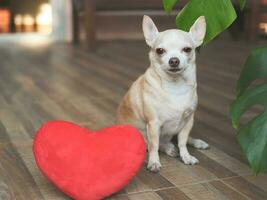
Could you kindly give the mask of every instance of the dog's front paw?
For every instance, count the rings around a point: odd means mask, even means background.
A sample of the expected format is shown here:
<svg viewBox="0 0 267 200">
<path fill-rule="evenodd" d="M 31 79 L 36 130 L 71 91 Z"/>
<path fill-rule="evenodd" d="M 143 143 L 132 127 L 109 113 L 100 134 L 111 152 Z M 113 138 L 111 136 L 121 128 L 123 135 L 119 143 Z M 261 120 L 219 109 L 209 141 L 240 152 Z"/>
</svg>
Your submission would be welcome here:
<svg viewBox="0 0 267 200">
<path fill-rule="evenodd" d="M 209 145 L 204 141 L 199 139 L 195 139 L 193 146 L 198 149 L 208 149 L 209 147 Z"/>
<path fill-rule="evenodd" d="M 147 166 L 148 170 L 150 170 L 150 171 L 155 173 L 160 171 L 161 167 L 161 166 L 160 162 L 150 161 Z"/>
<path fill-rule="evenodd" d="M 189 154 L 184 154 L 186 155 L 182 155 L 180 156 L 182 161 L 186 164 L 189 165 L 193 165 L 199 163 L 199 160 L 193 156 L 192 156 Z"/>
</svg>

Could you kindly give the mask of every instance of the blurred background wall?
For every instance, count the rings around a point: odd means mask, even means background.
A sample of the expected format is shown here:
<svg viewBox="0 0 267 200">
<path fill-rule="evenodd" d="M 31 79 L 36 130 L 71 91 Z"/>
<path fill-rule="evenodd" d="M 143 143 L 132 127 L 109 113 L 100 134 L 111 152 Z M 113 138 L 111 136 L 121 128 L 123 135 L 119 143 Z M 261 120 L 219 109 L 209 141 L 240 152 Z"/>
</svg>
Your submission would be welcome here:
<svg viewBox="0 0 267 200">
<path fill-rule="evenodd" d="M 139 39 L 143 38 L 141 24 L 143 14 L 150 15 L 158 25 L 160 30 L 171 28 L 175 28 L 175 14 L 183 7 L 187 0 L 180 0 L 171 16 L 166 15 L 162 7 L 162 0 L 16 0 L 0 0 L 0 34 L 17 33 L 38 33 L 50 35 L 54 39 L 58 41 L 71 41 L 77 44 L 86 46 L 89 48 L 94 48 L 97 40 L 132 39 Z M 260 37 L 267 35 L 267 0 L 250 0 L 243 13 L 239 10 L 238 1 L 234 0 L 239 17 L 235 23 L 228 31 L 233 37 L 240 38 L 244 36 L 250 40 L 254 40 Z"/>
</svg>

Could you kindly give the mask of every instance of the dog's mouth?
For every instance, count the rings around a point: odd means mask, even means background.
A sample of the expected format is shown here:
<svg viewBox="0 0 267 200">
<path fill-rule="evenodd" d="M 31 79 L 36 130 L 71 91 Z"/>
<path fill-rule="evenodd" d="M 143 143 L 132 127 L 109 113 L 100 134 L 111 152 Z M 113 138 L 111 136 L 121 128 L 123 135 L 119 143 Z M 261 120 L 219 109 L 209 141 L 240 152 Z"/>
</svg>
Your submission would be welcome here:
<svg viewBox="0 0 267 200">
<path fill-rule="evenodd" d="M 178 73 L 184 70 L 181 68 L 171 68 L 167 70 L 169 71 L 167 72 L 174 73 Z"/>
</svg>

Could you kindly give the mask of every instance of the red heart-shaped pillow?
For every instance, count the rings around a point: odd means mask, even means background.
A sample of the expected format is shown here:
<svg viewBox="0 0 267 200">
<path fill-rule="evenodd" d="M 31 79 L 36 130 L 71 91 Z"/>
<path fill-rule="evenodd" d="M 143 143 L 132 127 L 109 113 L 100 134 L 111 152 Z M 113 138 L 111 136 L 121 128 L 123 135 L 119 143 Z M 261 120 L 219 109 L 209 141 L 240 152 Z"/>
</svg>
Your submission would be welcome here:
<svg viewBox="0 0 267 200">
<path fill-rule="evenodd" d="M 115 126 L 103 129 L 97 132 L 87 130 L 72 123 L 61 121 L 53 121 L 42 126 L 37 133 L 34 142 L 33 149 L 36 162 L 43 174 L 61 190 L 71 197 L 78 200 L 92 200 L 101 199 L 118 191 L 124 187 L 136 174 L 139 170 L 145 158 L 145 154 L 146 150 L 144 140 L 138 130 L 130 126 Z"/>
</svg>

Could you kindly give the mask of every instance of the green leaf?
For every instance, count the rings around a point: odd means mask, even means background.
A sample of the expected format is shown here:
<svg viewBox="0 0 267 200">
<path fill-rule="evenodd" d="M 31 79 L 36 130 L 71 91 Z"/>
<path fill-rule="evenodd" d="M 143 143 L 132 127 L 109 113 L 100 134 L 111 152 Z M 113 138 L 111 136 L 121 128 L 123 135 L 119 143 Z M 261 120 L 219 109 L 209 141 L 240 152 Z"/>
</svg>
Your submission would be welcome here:
<svg viewBox="0 0 267 200">
<path fill-rule="evenodd" d="M 241 10 L 243 10 L 244 9 L 246 4 L 246 0 L 239 0 L 239 2 Z"/>
<path fill-rule="evenodd" d="M 230 26 L 235 20 L 237 16 L 231 0 L 190 0 L 182 10 L 176 17 L 176 24 L 178 28 L 188 32 L 195 21 L 199 16 L 205 16 L 207 23 L 207 31 L 205 39 L 203 44 L 206 44 Z"/>
<path fill-rule="evenodd" d="M 177 2 L 179 0 L 163 0 L 163 4 L 165 12 L 167 12 L 169 14 L 172 10 L 174 6 Z"/>
<path fill-rule="evenodd" d="M 253 81 L 259 78 L 266 77 L 267 75 L 267 47 L 263 47 L 265 48 L 262 48 L 254 50 L 248 58 L 245 64 L 244 68 L 241 73 L 240 77 L 238 81 L 237 87 L 237 91 L 238 95 L 242 95 L 242 94 L 249 86 Z"/>
<path fill-rule="evenodd" d="M 238 140 L 241 146 L 242 150 L 246 156 L 253 171 L 257 174 L 261 172 L 263 172 L 267 170 L 267 126 L 266 122 L 267 120 L 267 113 L 265 112 L 247 124 L 238 131 Z"/>
<path fill-rule="evenodd" d="M 255 105 L 261 105 L 265 107 L 266 105 L 267 107 L 267 84 L 263 84 L 265 85 L 258 86 L 252 89 L 248 90 L 240 96 L 238 96 L 236 100 L 231 104 L 230 111 L 234 127 L 238 129 L 239 127 L 239 121 L 242 115 L 243 114 L 250 108 Z"/>
<path fill-rule="evenodd" d="M 233 126 L 237 129 L 238 136 L 238 140 L 245 155 L 251 167 L 255 173 L 263 172 L 267 170 L 267 83 L 248 89 L 249 85 L 258 78 L 267 77 L 267 47 L 254 50 L 248 58 L 242 71 L 240 77 L 238 81 L 238 95 L 235 101 L 231 104 L 230 108 L 230 112 Z M 249 109 L 256 105 L 261 105 L 264 109 L 262 113 L 252 119 L 247 123 L 240 128 L 239 123 L 240 119 L 245 112 Z"/>
<path fill-rule="evenodd" d="M 265 85 L 258 86 L 243 93 L 243 95 L 238 97 L 232 104 L 230 110 L 231 115 L 233 124 L 238 130 L 238 139 L 242 149 L 254 172 L 259 173 L 259 172 L 267 170 L 267 109 L 266 111 L 267 105 L 267 84 L 263 84 Z M 239 129 L 239 121 L 243 113 L 254 105 L 260 105 L 264 107 L 264 112 L 254 118 L 245 125 Z"/>
</svg>

